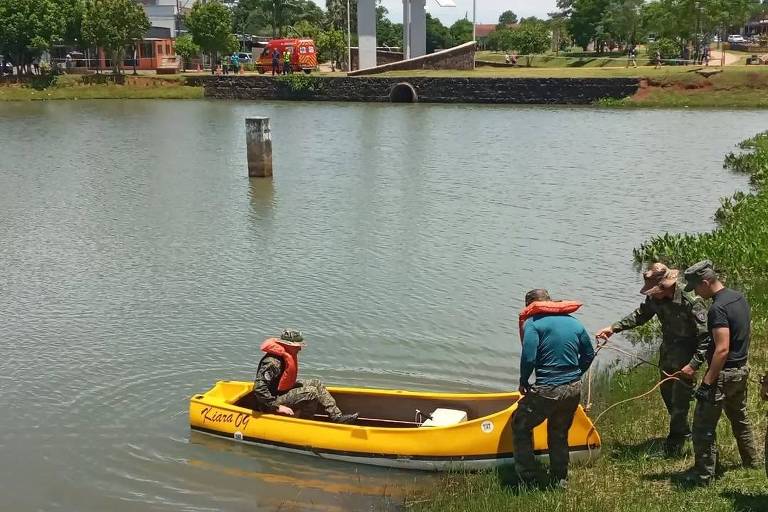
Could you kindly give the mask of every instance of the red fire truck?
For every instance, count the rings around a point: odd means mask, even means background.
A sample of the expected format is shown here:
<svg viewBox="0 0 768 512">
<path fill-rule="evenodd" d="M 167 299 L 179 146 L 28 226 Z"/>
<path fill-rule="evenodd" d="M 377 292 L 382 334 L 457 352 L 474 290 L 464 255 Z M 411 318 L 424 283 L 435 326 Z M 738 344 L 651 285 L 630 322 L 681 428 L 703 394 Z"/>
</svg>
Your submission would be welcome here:
<svg viewBox="0 0 768 512">
<path fill-rule="evenodd" d="M 307 74 L 316 69 L 318 64 L 315 44 L 312 39 L 308 39 L 289 38 L 287 39 L 274 39 L 267 42 L 256 66 L 257 71 L 262 74 L 272 71 L 272 55 L 276 48 L 280 54 L 280 70 L 282 71 L 284 63 L 284 55 L 286 51 L 291 51 L 291 70 L 294 72 L 302 71 Z"/>
</svg>

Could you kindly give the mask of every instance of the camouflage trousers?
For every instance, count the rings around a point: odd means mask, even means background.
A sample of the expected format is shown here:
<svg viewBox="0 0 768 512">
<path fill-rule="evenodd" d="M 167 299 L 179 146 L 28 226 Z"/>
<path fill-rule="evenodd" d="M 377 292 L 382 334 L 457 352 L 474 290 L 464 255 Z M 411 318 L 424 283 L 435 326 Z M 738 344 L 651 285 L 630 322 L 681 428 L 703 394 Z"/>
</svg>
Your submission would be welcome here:
<svg viewBox="0 0 768 512">
<path fill-rule="evenodd" d="M 660 390 L 663 401 L 670 417 L 668 439 L 672 443 L 683 443 L 691 434 L 691 430 L 689 420 L 689 411 L 691 402 L 693 399 L 695 388 L 693 381 L 679 380 L 671 380 L 665 382 L 660 386 Z M 662 380 L 673 374 L 679 370 L 681 366 L 675 368 L 671 367 L 663 368 L 660 378 Z"/>
<path fill-rule="evenodd" d="M 513 420 L 514 452 L 515 465 L 518 473 L 524 479 L 534 479 L 538 471 L 538 465 L 534 454 L 532 430 L 547 419 L 548 446 L 551 476 L 557 480 L 567 478 L 569 458 L 568 433 L 581 398 L 581 382 L 578 380 L 572 383 L 556 386 L 535 386 L 518 403 L 518 408 Z"/>
<path fill-rule="evenodd" d="M 691 434 L 689 415 L 690 406 L 695 392 L 695 382 L 684 380 L 670 380 L 660 385 L 660 392 L 666 409 L 670 417 L 669 424 L 668 443 L 681 446 Z M 691 349 L 682 343 L 673 343 L 665 342 L 660 345 L 659 364 L 661 370 L 660 381 L 675 373 L 688 364 L 692 356 Z"/>
<path fill-rule="evenodd" d="M 316 413 L 320 411 L 324 412 L 331 418 L 336 418 L 342 415 L 340 410 L 337 406 L 335 400 L 319 379 L 311 379 L 303 382 L 298 382 L 297 386 L 282 394 L 276 398 L 276 405 L 283 405 L 291 408 L 297 417 L 310 418 Z"/>
<path fill-rule="evenodd" d="M 695 459 L 695 471 L 702 479 L 711 479 L 715 474 L 717 462 L 716 431 L 718 422 L 723 411 L 729 420 L 735 437 L 742 462 L 746 467 L 754 467 L 758 465 L 758 458 L 751 425 L 746 414 L 747 396 L 747 387 L 749 371 L 748 367 L 722 370 L 716 384 L 716 403 L 699 400 L 695 408 L 693 424 L 693 443 Z"/>
</svg>

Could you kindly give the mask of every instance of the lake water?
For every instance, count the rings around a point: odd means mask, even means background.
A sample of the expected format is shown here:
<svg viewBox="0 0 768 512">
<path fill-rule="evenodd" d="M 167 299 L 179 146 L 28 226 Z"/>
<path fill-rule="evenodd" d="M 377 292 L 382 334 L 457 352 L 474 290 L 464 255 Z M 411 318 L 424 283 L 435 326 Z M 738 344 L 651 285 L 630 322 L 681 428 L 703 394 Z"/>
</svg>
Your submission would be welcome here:
<svg viewBox="0 0 768 512">
<path fill-rule="evenodd" d="M 309 343 L 302 355 L 302 375 L 344 385 L 459 391 L 516 389 L 519 346 L 516 315 L 527 289 L 547 286 L 554 297 L 584 300 L 581 318 L 592 332 L 624 315 L 640 302 L 640 277 L 631 260 L 631 249 L 655 233 L 709 230 L 719 197 L 746 186 L 746 180 L 721 169 L 723 157 L 736 143 L 766 128 L 766 113 L 745 111 L 634 111 L 575 108 L 133 100 L 0 104 L 0 502 L 6 510 L 162 510 L 359 510 L 396 504 L 402 486 L 423 484 L 429 476 L 343 464 L 247 447 L 189 432 L 187 417 L 188 398 L 220 379 L 251 380 L 260 358 L 259 343 L 286 326 L 303 330 Z M 248 180 L 245 159 L 244 117 L 263 115 L 272 118 L 275 178 L 271 180 Z"/>
</svg>

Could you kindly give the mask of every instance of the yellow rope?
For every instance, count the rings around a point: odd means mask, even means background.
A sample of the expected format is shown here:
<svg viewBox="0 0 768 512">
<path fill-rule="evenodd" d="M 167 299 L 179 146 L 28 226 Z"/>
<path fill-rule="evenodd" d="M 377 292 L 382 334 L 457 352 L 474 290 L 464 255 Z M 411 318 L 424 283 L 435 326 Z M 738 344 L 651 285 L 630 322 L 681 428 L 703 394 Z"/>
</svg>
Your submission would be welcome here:
<svg viewBox="0 0 768 512">
<path fill-rule="evenodd" d="M 620 401 L 612 405 L 602 412 L 598 416 L 592 423 L 592 425 L 587 434 L 585 439 L 589 454 L 590 461 L 592 457 L 590 439 L 592 433 L 596 431 L 596 425 L 604 415 L 612 409 L 618 406 L 631 401 L 643 398 L 654 392 L 657 389 L 665 382 L 673 380 L 681 380 L 675 376 L 670 376 L 661 380 L 648 391 L 640 395 Z"/>
<path fill-rule="evenodd" d="M 589 459 L 592 459 L 592 447 L 590 443 L 590 439 L 592 435 L 596 430 L 596 426 L 602 417 L 611 410 L 620 405 L 636 400 L 641 399 L 651 394 L 666 382 L 674 380 L 684 382 L 677 376 L 680 371 L 670 374 L 662 370 L 665 378 L 656 383 L 651 389 L 640 395 L 628 398 L 615 403 L 610 406 L 599 414 L 593 422 L 591 427 L 587 433 L 585 439 L 589 454 Z M 595 358 L 604 347 L 638 359 L 644 363 L 660 368 L 658 365 L 629 352 L 623 350 L 616 347 L 606 347 L 607 341 L 598 344 L 595 351 Z M 587 398 L 585 408 L 587 412 L 592 408 L 592 372 L 593 368 L 591 365 L 587 377 Z"/>
</svg>

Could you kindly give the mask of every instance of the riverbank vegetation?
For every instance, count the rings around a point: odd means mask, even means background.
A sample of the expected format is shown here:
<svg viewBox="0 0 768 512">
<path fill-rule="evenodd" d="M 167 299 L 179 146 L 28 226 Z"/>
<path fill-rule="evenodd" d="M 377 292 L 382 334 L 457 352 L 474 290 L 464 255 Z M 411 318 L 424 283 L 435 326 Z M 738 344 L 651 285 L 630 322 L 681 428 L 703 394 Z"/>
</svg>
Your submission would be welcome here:
<svg viewBox="0 0 768 512">
<path fill-rule="evenodd" d="M 108 99 L 198 99 L 203 98 L 203 87 L 186 86 L 182 77 L 126 76 L 124 85 L 117 85 L 110 81 L 112 75 L 62 75 L 57 77 L 53 81 L 42 84 L 35 83 L 0 85 L 0 101 L 36 101 L 59 100 Z M 103 77 L 102 83 L 88 83 L 95 77 Z"/>
<path fill-rule="evenodd" d="M 426 511 L 477 511 L 490 512 L 508 510 L 539 512 L 543 510 L 608 512 L 621 511 L 665 512 L 695 510 L 699 512 L 763 512 L 768 505 L 768 482 L 764 470 L 743 470 L 727 420 L 723 416 L 718 427 L 718 441 L 724 473 L 710 487 L 687 489 L 678 477 L 693 464 L 693 457 L 689 445 L 683 456 L 675 459 L 663 458 L 662 444 L 667 425 L 667 416 L 658 393 L 654 391 L 646 398 L 622 406 L 609 412 L 597 427 L 603 439 L 602 457 L 591 465 L 572 469 L 568 490 L 519 488 L 510 467 L 491 472 L 449 474 L 432 490 L 410 497 L 407 504 L 411 510 Z M 711 258 L 726 278 L 728 285 L 743 290 L 751 301 L 753 317 L 753 335 L 750 358 L 752 370 L 748 407 L 759 446 L 766 428 L 765 404 L 759 401 L 757 378 L 768 369 L 768 243 L 768 136 L 768 131 L 740 144 L 741 152 L 728 155 L 725 160 L 726 167 L 736 172 L 749 173 L 754 189 L 753 194 L 740 193 L 725 199 L 717 213 L 718 227 L 710 233 L 679 235 L 664 234 L 652 239 L 633 252 L 637 263 L 659 261 L 681 269 L 703 258 Z M 658 370 L 647 365 L 603 375 L 597 385 L 599 390 L 591 414 L 593 418 L 610 404 L 639 395 L 651 388 L 658 379 Z M 607 357 L 604 350 L 599 357 Z"/>
</svg>

